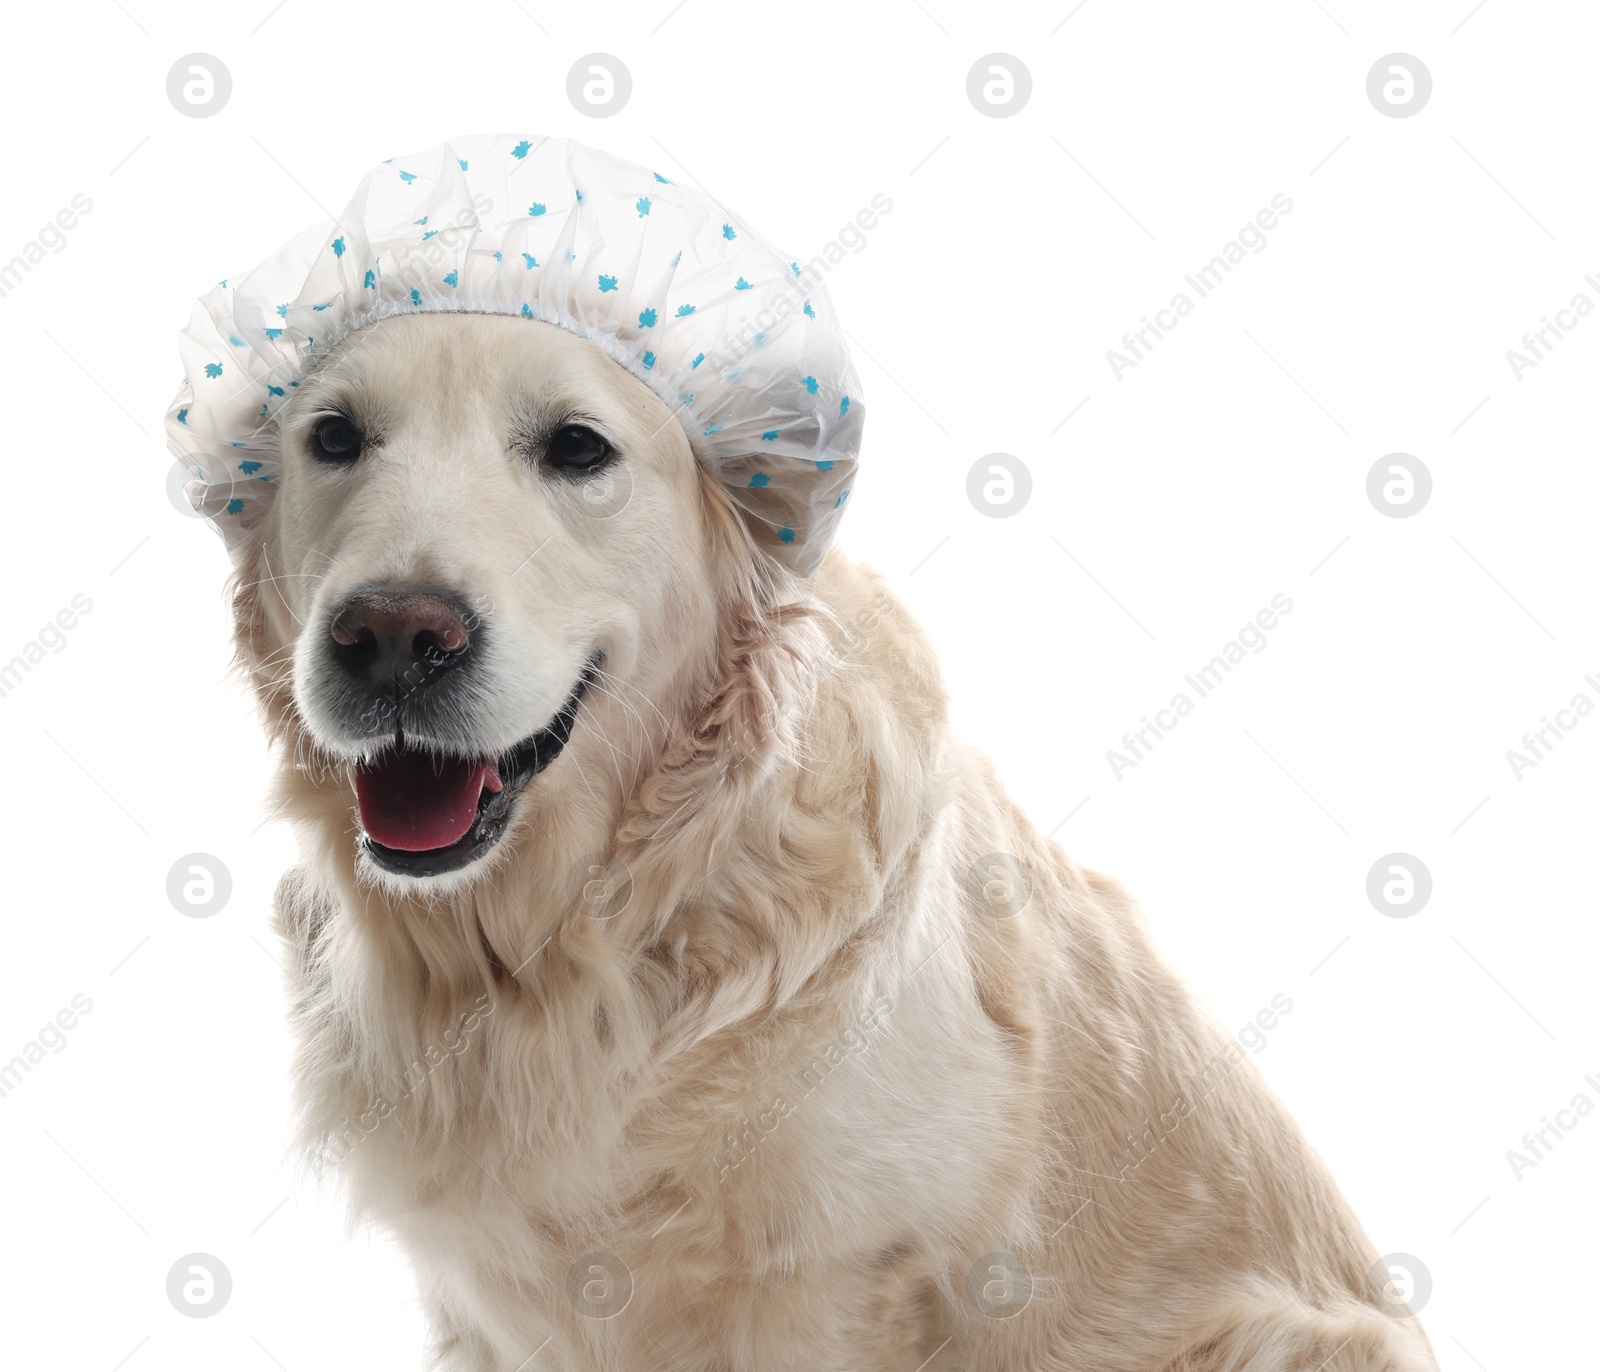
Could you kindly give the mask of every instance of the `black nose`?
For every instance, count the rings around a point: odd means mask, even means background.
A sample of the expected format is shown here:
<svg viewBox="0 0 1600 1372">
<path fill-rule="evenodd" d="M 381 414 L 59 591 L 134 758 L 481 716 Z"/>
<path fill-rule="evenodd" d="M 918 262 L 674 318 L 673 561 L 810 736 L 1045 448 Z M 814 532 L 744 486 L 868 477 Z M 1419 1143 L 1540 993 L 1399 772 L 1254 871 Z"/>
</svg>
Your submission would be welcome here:
<svg viewBox="0 0 1600 1372">
<path fill-rule="evenodd" d="M 468 658 L 471 644 L 470 613 L 459 601 L 436 592 L 403 586 L 379 586 L 352 593 L 332 619 L 333 659 L 347 674 L 366 685 L 387 688 L 391 683 L 405 692 L 420 687 Z"/>
</svg>

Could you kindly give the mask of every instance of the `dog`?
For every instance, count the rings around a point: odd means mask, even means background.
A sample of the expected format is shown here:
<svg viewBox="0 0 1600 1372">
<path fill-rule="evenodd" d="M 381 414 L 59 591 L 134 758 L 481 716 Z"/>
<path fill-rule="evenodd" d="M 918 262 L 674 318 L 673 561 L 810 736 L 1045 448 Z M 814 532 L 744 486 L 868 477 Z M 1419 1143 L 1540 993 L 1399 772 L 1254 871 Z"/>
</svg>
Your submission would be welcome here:
<svg viewBox="0 0 1600 1372">
<path fill-rule="evenodd" d="M 1159 961 L 1129 897 L 1036 832 L 978 752 L 952 735 L 930 645 L 881 580 L 836 550 L 805 578 L 768 557 L 659 396 L 592 343 L 551 323 L 442 311 L 390 317 L 354 332 L 305 377 L 281 415 L 279 490 L 232 584 L 237 654 L 282 758 L 276 800 L 300 829 L 303 861 L 279 885 L 275 923 L 288 947 L 302 1144 L 410 1254 L 431 1326 L 432 1366 L 450 1371 L 815 1372 L 1418 1372 L 1436 1367 L 1426 1340 L 1324 1168 L 1242 1052 Z"/>
</svg>

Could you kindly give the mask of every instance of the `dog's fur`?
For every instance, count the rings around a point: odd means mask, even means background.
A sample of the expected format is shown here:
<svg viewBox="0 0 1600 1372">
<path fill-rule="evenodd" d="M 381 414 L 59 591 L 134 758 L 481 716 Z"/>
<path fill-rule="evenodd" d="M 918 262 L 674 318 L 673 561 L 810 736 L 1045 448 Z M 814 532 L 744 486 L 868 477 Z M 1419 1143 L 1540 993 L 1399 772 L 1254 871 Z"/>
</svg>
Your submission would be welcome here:
<svg viewBox="0 0 1600 1372">
<path fill-rule="evenodd" d="M 878 579 L 834 551 L 814 578 L 797 579 L 767 558 L 658 397 L 594 346 L 549 325 L 482 315 L 396 317 L 355 334 L 303 383 L 284 423 L 281 489 L 238 564 L 234 593 L 238 652 L 282 751 L 281 805 L 301 824 L 305 860 L 280 887 L 278 925 L 290 948 L 306 1145 L 348 1181 L 356 1211 L 391 1228 L 413 1259 L 434 1330 L 436 1366 L 458 1372 L 678 1368 L 688 1372 L 914 1372 L 914 1368 L 1120 1372 L 1421 1372 L 1435 1366 L 1415 1319 L 1392 1317 L 1371 1271 L 1377 1257 L 1316 1157 L 1240 1051 L 1161 964 L 1123 891 L 1075 864 L 1008 801 L 985 759 L 950 734 L 936 664 L 920 632 Z M 317 645 L 350 588 L 387 580 L 451 586 L 492 631 L 478 715 L 459 726 L 490 751 L 545 725 L 595 650 L 605 659 L 566 750 L 522 795 L 509 833 L 487 859 L 450 878 L 388 876 L 359 853 L 349 742 L 319 704 Z M 602 520 L 507 438 L 530 410 L 539 422 L 580 411 L 612 436 L 633 486 L 626 509 Z M 383 438 L 352 471 L 322 471 L 305 453 L 307 424 L 333 398 Z"/>
</svg>

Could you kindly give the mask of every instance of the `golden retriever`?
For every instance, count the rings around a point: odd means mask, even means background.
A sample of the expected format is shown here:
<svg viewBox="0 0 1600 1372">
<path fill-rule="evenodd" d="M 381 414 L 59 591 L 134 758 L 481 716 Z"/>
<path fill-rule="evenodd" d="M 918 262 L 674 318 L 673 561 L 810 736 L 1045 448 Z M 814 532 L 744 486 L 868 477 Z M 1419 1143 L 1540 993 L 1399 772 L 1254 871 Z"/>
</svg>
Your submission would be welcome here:
<svg viewBox="0 0 1600 1372">
<path fill-rule="evenodd" d="M 982 1372 L 1414 1372 L 1435 1367 L 1425 1339 L 1322 1165 L 1242 1053 L 1161 964 L 1124 892 L 1038 835 L 977 752 L 952 736 L 930 647 L 879 578 L 834 551 L 814 577 L 798 578 L 765 555 L 660 398 L 593 344 L 549 324 L 486 315 L 417 313 L 357 331 L 302 382 L 281 424 L 282 484 L 234 582 L 237 650 L 282 751 L 281 800 L 301 828 L 304 860 L 279 887 L 278 926 L 289 946 L 305 1145 L 347 1182 L 355 1210 L 392 1230 L 413 1260 L 433 1330 L 433 1366 L 457 1372 L 909 1372 L 940 1368 Z"/>
</svg>

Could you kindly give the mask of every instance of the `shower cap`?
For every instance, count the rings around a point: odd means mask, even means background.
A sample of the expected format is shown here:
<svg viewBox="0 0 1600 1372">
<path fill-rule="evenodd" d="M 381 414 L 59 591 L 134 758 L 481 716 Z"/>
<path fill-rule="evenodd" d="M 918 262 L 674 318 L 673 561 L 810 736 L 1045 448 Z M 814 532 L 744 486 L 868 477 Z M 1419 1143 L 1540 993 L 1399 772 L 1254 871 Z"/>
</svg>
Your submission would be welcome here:
<svg viewBox="0 0 1600 1372">
<path fill-rule="evenodd" d="M 569 140 L 490 134 L 461 139 L 375 166 L 338 217 L 310 228 L 252 271 L 219 283 L 198 300 L 179 344 L 186 377 L 166 417 L 169 445 L 185 472 L 188 499 L 217 524 L 231 550 L 246 542 L 271 502 L 279 472 L 278 415 L 305 374 L 349 334 L 393 315 L 439 311 L 514 315 L 558 325 L 598 345 L 672 407 L 698 460 L 726 487 L 761 547 L 803 576 L 818 567 L 844 510 L 856 464 L 865 411 L 844 337 L 819 272 L 781 253 L 715 200 L 660 174 Z"/>
</svg>

